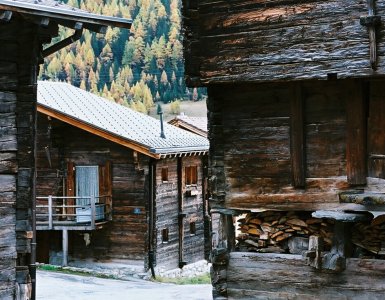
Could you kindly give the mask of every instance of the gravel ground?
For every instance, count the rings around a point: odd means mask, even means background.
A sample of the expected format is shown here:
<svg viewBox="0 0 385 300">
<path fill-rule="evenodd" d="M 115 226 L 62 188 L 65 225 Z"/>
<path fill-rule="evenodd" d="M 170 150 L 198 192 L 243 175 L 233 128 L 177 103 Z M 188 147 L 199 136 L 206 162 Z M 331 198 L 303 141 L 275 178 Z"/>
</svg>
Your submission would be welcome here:
<svg viewBox="0 0 385 300">
<path fill-rule="evenodd" d="M 178 285 L 152 282 L 136 279 L 125 281 L 65 274 L 61 273 L 43 271 L 39 270 L 37 273 L 37 300 L 64 300 L 68 299 L 75 300 L 169 300 L 177 299 L 190 300 L 205 300 L 212 299 L 211 294 L 211 285 L 206 284 L 198 285 Z"/>
</svg>

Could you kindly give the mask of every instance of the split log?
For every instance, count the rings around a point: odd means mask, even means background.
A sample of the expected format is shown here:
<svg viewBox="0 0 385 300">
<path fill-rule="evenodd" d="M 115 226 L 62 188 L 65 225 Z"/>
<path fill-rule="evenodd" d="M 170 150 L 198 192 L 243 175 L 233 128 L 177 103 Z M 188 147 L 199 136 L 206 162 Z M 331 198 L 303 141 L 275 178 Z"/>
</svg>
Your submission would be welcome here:
<svg viewBox="0 0 385 300">
<path fill-rule="evenodd" d="M 238 250 L 245 251 L 265 253 L 269 252 L 278 253 L 286 253 L 299 254 L 307 249 L 308 239 L 310 235 L 322 237 L 325 243 L 325 250 L 330 249 L 333 238 L 333 233 L 334 221 L 330 220 L 313 218 L 309 212 L 288 212 L 267 211 L 258 213 L 249 213 L 238 220 L 239 225 L 238 230 L 239 233 L 237 237 L 238 245 L 237 243 Z M 295 242 L 295 239 L 302 239 L 301 242 Z M 276 250 L 277 246 L 280 250 Z"/>
</svg>

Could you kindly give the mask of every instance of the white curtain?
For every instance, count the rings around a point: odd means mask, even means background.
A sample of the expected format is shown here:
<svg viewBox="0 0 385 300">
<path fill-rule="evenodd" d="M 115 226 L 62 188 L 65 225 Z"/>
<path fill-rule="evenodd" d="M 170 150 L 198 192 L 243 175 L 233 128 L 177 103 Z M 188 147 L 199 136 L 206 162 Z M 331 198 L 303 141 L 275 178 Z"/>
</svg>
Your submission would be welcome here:
<svg viewBox="0 0 385 300">
<path fill-rule="evenodd" d="M 84 196 L 85 197 L 99 197 L 99 177 L 98 166 L 76 166 L 76 196 L 80 197 Z M 76 205 L 90 205 L 90 199 L 83 199 L 81 198 L 76 200 Z M 99 198 L 95 198 L 97 203 Z"/>
</svg>

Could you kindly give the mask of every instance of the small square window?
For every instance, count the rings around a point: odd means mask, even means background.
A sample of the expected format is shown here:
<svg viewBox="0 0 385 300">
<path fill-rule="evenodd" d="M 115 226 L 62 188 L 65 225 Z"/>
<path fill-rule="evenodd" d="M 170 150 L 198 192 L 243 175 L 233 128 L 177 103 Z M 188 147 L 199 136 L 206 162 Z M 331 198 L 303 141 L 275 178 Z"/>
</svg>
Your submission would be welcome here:
<svg viewBox="0 0 385 300">
<path fill-rule="evenodd" d="M 168 167 L 162 167 L 161 174 L 162 178 L 162 182 L 168 182 Z"/>
<path fill-rule="evenodd" d="M 185 184 L 188 185 L 192 185 L 197 184 L 198 178 L 197 166 L 186 166 L 185 169 Z"/>
<path fill-rule="evenodd" d="M 164 228 L 164 230 L 163 228 L 161 232 L 162 236 L 162 243 L 167 243 L 169 240 L 169 232 L 168 228 Z"/>
<path fill-rule="evenodd" d="M 195 222 L 190 222 L 190 235 L 196 235 L 196 226 Z"/>
</svg>

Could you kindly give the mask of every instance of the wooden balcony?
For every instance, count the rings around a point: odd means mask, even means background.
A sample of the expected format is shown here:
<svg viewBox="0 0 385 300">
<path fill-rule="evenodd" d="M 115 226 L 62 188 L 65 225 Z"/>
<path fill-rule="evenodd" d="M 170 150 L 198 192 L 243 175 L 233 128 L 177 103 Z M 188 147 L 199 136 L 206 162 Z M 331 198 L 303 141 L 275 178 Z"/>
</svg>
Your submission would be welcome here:
<svg viewBox="0 0 385 300">
<path fill-rule="evenodd" d="M 50 196 L 37 197 L 36 214 L 36 230 L 94 230 L 101 229 L 107 222 L 112 220 L 111 207 L 111 196 L 107 195 L 95 197 L 90 196 L 74 197 Z M 79 201 L 86 204 L 79 205 L 75 204 Z"/>
</svg>

